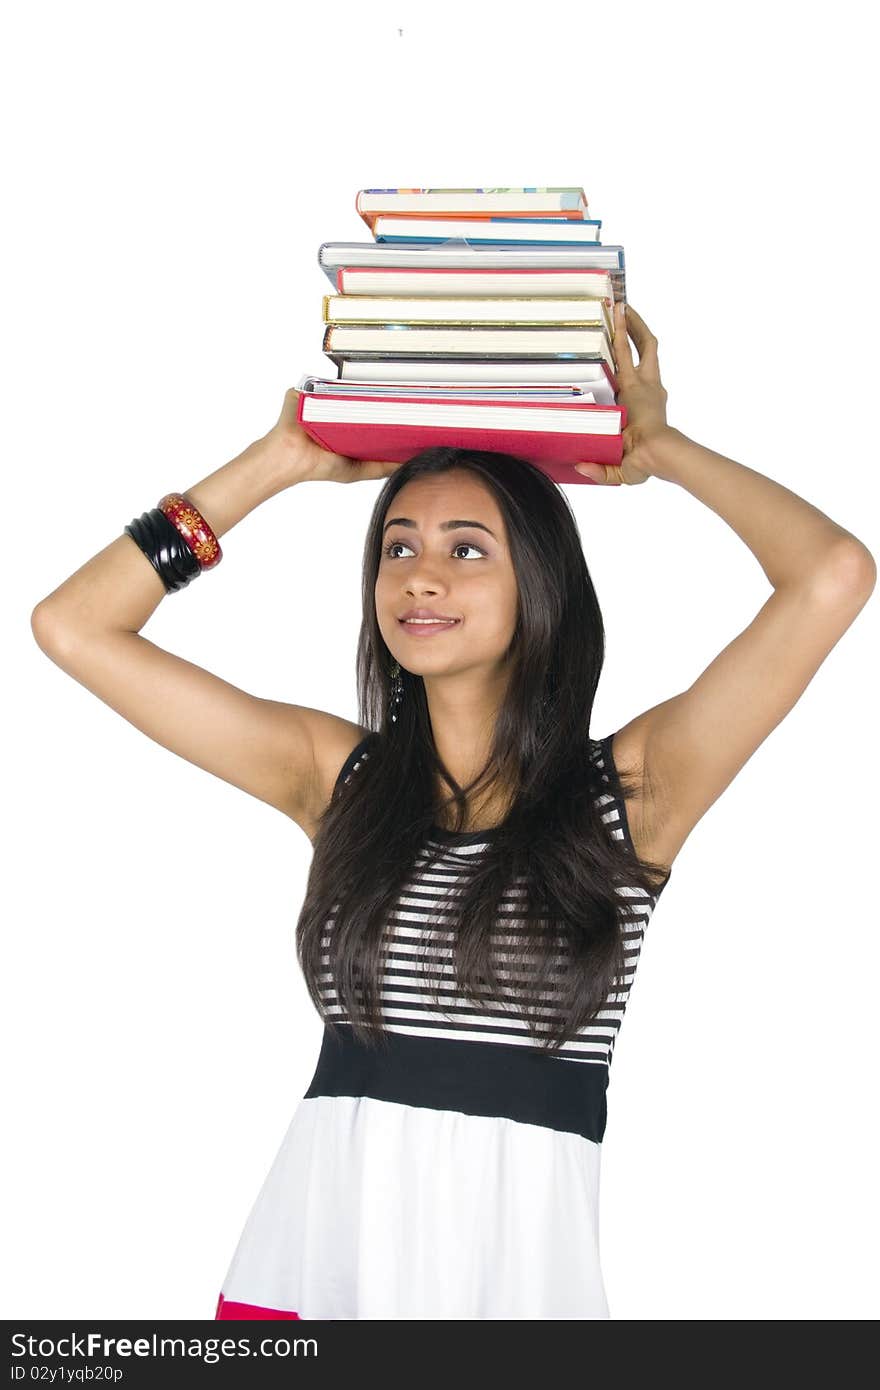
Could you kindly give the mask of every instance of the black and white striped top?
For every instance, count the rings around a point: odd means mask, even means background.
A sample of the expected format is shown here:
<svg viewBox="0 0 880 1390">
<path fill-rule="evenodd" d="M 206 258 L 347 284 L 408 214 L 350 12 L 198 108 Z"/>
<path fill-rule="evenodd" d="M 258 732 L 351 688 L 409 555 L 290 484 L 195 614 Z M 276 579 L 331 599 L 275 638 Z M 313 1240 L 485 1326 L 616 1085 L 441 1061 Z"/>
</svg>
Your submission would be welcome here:
<svg viewBox="0 0 880 1390">
<path fill-rule="evenodd" d="M 434 827 L 397 899 L 386 926 L 381 998 L 384 1025 L 389 1031 L 425 1038 L 510 1044 L 534 1048 L 536 1043 L 525 1019 L 513 1004 L 474 1002 L 456 989 L 450 948 L 451 934 L 444 931 L 444 894 L 460 881 L 488 845 L 494 830 L 459 832 Z M 644 932 L 668 876 L 652 897 L 636 886 L 618 887 L 617 892 L 628 899 L 628 911 L 622 927 L 626 963 L 623 976 L 594 1022 L 561 1046 L 555 1057 L 608 1067 L 635 975 Z M 603 790 L 596 799 L 612 837 L 632 841 L 608 736 L 591 742 L 591 756 L 598 769 Z M 322 975 L 322 1000 L 332 1022 L 351 1021 L 338 1000 L 329 970 Z M 370 755 L 367 746 L 373 735 L 369 735 L 354 748 L 339 773 L 337 783 L 347 782 Z M 520 890 L 514 885 L 503 896 L 515 920 Z M 499 939 L 514 941 L 517 928 L 499 921 Z M 334 918 L 331 913 L 323 939 L 327 948 Z M 324 963 L 330 962 L 325 948 Z"/>
</svg>

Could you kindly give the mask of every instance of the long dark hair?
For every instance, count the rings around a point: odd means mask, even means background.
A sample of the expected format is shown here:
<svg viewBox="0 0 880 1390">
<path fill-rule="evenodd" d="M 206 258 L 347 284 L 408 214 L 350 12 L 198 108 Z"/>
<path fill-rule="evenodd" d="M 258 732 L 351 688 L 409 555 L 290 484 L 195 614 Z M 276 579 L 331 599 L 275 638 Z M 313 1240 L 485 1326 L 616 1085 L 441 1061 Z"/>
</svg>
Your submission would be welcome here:
<svg viewBox="0 0 880 1390">
<path fill-rule="evenodd" d="M 390 474 L 375 503 L 365 542 L 362 591 L 363 617 L 356 659 L 360 723 L 373 733 L 369 756 L 353 776 L 337 788 L 319 823 L 304 902 L 296 929 L 297 954 L 311 998 L 326 1024 L 334 1026 L 326 1011 L 327 971 L 339 1006 L 363 1043 L 385 1038 L 381 1000 L 383 930 L 401 889 L 446 807 L 457 806 L 463 824 L 470 790 L 498 785 L 517 788 L 512 808 L 458 888 L 445 897 L 443 931 L 452 934 L 451 960 L 460 992 L 478 1003 L 497 1002 L 520 1010 L 537 1044 L 554 1050 L 594 1020 L 623 976 L 623 927 L 627 920 L 626 896 L 616 890 L 629 884 L 655 896 L 664 866 L 637 858 L 625 840 L 613 838 L 594 799 L 603 792 L 591 753 L 590 720 L 605 651 L 604 625 L 576 522 L 565 494 L 541 469 L 517 457 L 501 453 L 441 447 L 425 449 Z M 439 758 L 433 740 L 423 679 L 401 667 L 403 695 L 396 724 L 388 721 L 391 655 L 379 630 L 374 600 L 384 519 L 395 495 L 412 479 L 444 473 L 467 468 L 492 490 L 504 518 L 518 589 L 517 621 L 508 654 L 510 673 L 487 765 L 468 787 L 460 786 Z M 513 883 L 521 889 L 522 921 L 504 915 L 517 949 L 497 952 L 500 903 Z M 439 776 L 452 791 L 441 805 L 434 794 Z M 623 795 L 635 789 L 622 773 L 618 784 Z M 549 1019 L 546 990 L 554 997 Z"/>
</svg>

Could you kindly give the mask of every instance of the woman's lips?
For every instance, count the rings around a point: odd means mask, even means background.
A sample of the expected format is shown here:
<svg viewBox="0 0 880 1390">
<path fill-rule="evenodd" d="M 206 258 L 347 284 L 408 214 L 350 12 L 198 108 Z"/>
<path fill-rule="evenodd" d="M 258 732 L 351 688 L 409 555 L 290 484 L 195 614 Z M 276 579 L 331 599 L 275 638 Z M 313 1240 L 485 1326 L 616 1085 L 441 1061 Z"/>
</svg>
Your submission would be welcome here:
<svg viewBox="0 0 880 1390">
<path fill-rule="evenodd" d="M 401 627 L 409 635 L 421 637 L 447 631 L 459 625 L 460 620 L 453 619 L 445 622 L 406 620 L 398 620 Z"/>
</svg>

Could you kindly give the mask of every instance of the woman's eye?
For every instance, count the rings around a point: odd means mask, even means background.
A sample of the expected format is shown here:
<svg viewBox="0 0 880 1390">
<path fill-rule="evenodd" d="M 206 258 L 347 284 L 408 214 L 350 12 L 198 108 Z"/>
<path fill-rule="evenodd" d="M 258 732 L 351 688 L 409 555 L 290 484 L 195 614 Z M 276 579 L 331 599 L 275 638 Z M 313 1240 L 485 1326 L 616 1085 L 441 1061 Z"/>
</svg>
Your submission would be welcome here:
<svg viewBox="0 0 880 1390">
<path fill-rule="evenodd" d="M 464 542 L 459 542 L 453 549 L 453 553 L 459 550 L 472 550 L 477 552 L 480 556 L 485 556 L 485 552 L 479 547 L 472 543 Z M 394 549 L 399 546 L 407 549 L 411 549 L 403 542 L 397 541 L 393 541 L 384 547 L 384 554 L 390 558 L 400 558 L 393 554 Z"/>
</svg>

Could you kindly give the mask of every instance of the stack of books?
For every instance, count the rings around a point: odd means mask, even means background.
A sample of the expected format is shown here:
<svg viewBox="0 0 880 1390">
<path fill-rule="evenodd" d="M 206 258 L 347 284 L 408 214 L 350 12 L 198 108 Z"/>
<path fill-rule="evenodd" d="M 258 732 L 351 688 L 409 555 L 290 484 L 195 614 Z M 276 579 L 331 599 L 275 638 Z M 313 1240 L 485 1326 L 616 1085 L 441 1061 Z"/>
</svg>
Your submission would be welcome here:
<svg viewBox="0 0 880 1390">
<path fill-rule="evenodd" d="M 367 189 L 358 192 L 355 207 L 373 235 L 373 242 L 323 242 L 317 258 L 335 293 L 323 296 L 324 352 L 337 368 L 336 380 L 307 375 L 299 383 L 298 419 L 309 436 L 337 454 L 400 463 L 431 444 L 504 452 L 532 461 L 557 482 L 587 482 L 571 465 L 582 460 L 620 465 L 626 410 L 618 403 L 613 347 L 613 302 L 625 299 L 624 247 L 599 243 L 601 220 L 591 218 L 583 188 L 508 189 Z"/>
</svg>

